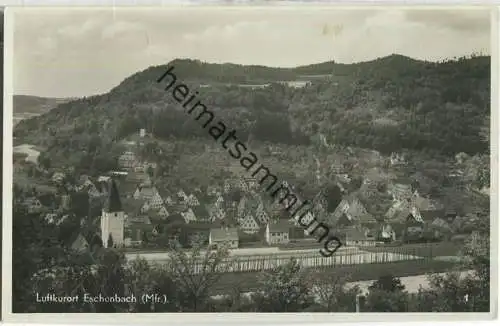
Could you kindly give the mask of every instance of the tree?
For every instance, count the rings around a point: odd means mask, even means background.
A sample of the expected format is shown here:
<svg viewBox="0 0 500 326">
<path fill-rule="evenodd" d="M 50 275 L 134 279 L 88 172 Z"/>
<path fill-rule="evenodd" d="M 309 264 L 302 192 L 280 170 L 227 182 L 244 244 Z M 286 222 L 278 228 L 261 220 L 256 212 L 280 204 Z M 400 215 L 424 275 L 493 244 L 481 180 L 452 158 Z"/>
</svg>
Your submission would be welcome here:
<svg viewBox="0 0 500 326">
<path fill-rule="evenodd" d="M 42 152 L 38 157 L 38 162 L 41 167 L 45 169 L 49 169 L 51 166 L 51 161 L 50 154 L 49 154 L 46 152 Z"/>
<path fill-rule="evenodd" d="M 366 305 L 363 309 L 367 311 L 376 312 L 403 312 L 408 311 L 408 293 L 404 289 L 405 287 L 401 283 L 400 279 L 390 275 L 385 275 L 376 280 L 369 288 L 369 293 L 366 299 Z"/>
<path fill-rule="evenodd" d="M 58 238 L 58 228 L 53 224 L 49 224 L 38 214 L 28 214 L 21 208 L 14 205 L 13 250 L 13 311 L 18 313 L 37 312 L 61 313 L 66 312 L 113 312 L 120 311 L 119 307 L 111 306 L 105 303 L 97 303 L 84 305 L 81 301 L 49 304 L 35 301 L 37 293 L 42 296 L 48 294 L 53 294 L 59 297 L 79 296 L 81 298 L 85 293 L 96 294 L 101 293 L 105 296 L 121 295 L 120 284 L 123 279 L 120 271 L 123 259 L 104 259 L 100 257 L 94 257 L 88 252 L 78 253 L 73 251 Z"/>
<path fill-rule="evenodd" d="M 307 276 L 302 269 L 297 260 L 291 259 L 287 264 L 279 266 L 268 272 L 264 272 L 261 278 L 260 282 L 263 293 L 258 300 L 261 311 L 266 312 L 292 312 L 301 311 L 312 304 L 312 299 L 307 282 Z"/>
<path fill-rule="evenodd" d="M 149 176 L 150 177 L 152 178 L 154 174 L 154 170 L 152 166 L 149 165 L 146 170 L 146 171 Z"/>
<path fill-rule="evenodd" d="M 370 284 L 369 290 L 379 290 L 391 292 L 403 291 L 405 287 L 402 284 L 400 279 L 389 274 L 382 276 L 371 285 Z"/>
<path fill-rule="evenodd" d="M 320 305 L 313 310 L 317 312 L 355 312 L 356 310 L 355 304 L 357 295 L 361 294 L 360 287 L 356 286 L 346 289 L 346 284 L 348 281 L 348 277 L 339 277 L 335 275 L 330 275 L 323 277 L 316 275 L 315 280 L 314 278 L 312 291 Z"/>
<path fill-rule="evenodd" d="M 467 311 L 465 298 L 467 293 L 463 279 L 461 277 L 459 272 L 449 272 L 444 275 L 437 274 L 429 275 L 429 289 L 419 289 L 417 296 L 417 310 L 420 312 L 463 312 Z"/>
<path fill-rule="evenodd" d="M 149 264 L 146 260 L 138 258 L 138 259 L 130 261 L 128 267 L 125 271 L 125 276 L 124 283 L 127 284 L 127 292 L 138 298 L 136 302 L 130 303 L 129 307 L 129 311 L 138 312 L 165 312 L 170 311 L 174 312 L 182 310 L 178 302 L 176 287 L 171 276 L 166 269 L 161 266 Z M 143 302 L 139 299 L 144 294 L 161 296 L 166 295 L 166 301 L 159 304 L 148 302 Z"/>
<path fill-rule="evenodd" d="M 209 292 L 213 286 L 217 283 L 224 273 L 230 270 L 232 263 L 229 259 L 229 251 L 227 247 L 221 247 L 216 250 L 202 250 L 203 246 L 200 242 L 193 244 L 189 251 L 184 250 L 177 243 L 172 243 L 169 252 L 169 256 L 168 271 L 177 287 L 179 304 L 183 311 L 205 311 L 209 296 Z"/>
<path fill-rule="evenodd" d="M 418 294 L 417 307 L 418 311 L 433 312 L 465 312 L 469 311 L 478 312 L 490 312 L 490 285 L 489 226 L 485 226 L 477 232 L 474 232 L 466 241 L 462 254 L 465 262 L 462 269 L 473 269 L 473 273 L 465 276 L 457 271 L 453 271 L 449 272 L 444 275 L 435 274 L 429 276 L 430 284 L 430 288 L 425 290 L 421 289 Z"/>
<path fill-rule="evenodd" d="M 401 291 L 391 292 L 375 289 L 370 291 L 366 299 L 366 305 L 362 308 L 364 311 L 375 312 L 408 312 L 408 293 L 405 291 Z"/>
<path fill-rule="evenodd" d="M 34 297 L 32 277 L 37 271 L 51 266 L 64 255 L 64 250 L 60 247 L 56 229 L 44 221 L 39 214 L 28 214 L 26 210 L 20 205 L 14 202 L 13 213 L 13 231 L 12 236 L 13 240 L 12 267 L 13 280 L 12 295 L 12 302 L 13 312 L 18 313 L 40 311 L 34 302 L 33 297 Z"/>
<path fill-rule="evenodd" d="M 342 192 L 338 186 L 336 185 L 330 185 L 327 189 L 326 191 L 327 209 L 328 212 L 334 212 L 337 207 L 341 201 L 342 199 Z"/>
</svg>

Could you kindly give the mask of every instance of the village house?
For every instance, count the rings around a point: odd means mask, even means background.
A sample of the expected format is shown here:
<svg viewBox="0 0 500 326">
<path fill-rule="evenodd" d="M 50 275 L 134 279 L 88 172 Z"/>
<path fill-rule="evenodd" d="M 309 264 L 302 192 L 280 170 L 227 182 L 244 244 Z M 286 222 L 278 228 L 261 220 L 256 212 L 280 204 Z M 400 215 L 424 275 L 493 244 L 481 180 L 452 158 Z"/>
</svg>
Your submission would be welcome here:
<svg viewBox="0 0 500 326">
<path fill-rule="evenodd" d="M 51 212 L 52 213 L 47 213 L 44 218 L 47 223 L 52 224 L 59 225 L 69 218 L 70 215 L 68 214 L 59 214 Z"/>
<path fill-rule="evenodd" d="M 58 219 L 58 214 L 54 213 L 47 213 L 44 218 L 47 223 L 51 224 L 55 224 Z"/>
<path fill-rule="evenodd" d="M 64 180 L 66 176 L 65 175 L 63 172 L 55 172 L 52 176 L 51 180 L 55 183 L 63 183 Z"/>
<path fill-rule="evenodd" d="M 215 225 L 209 223 L 201 222 L 195 222 L 188 225 L 183 225 L 181 228 L 181 238 L 180 240 L 182 245 L 188 246 L 192 246 L 196 244 L 204 245 L 208 245 L 210 240 L 210 232 L 212 227 L 213 229 Z"/>
<path fill-rule="evenodd" d="M 133 152 L 129 151 L 125 151 L 118 159 L 118 165 L 123 168 L 128 169 L 136 167 L 137 163 L 138 164 L 136 156 Z"/>
<path fill-rule="evenodd" d="M 407 183 L 392 183 L 394 184 L 389 184 L 388 189 L 388 193 L 393 196 L 393 200 L 405 200 L 411 198 L 413 193 L 411 184 Z"/>
<path fill-rule="evenodd" d="M 248 184 L 244 181 L 246 180 L 241 179 L 239 183 L 239 188 L 244 192 L 248 192 L 249 190 Z"/>
<path fill-rule="evenodd" d="M 290 221 L 296 226 L 304 227 L 299 223 L 299 221 L 300 217 L 302 220 L 301 219 L 302 224 L 307 225 L 313 221 L 315 220 L 315 214 L 310 211 L 307 212 L 307 214 L 306 212 L 302 218 L 301 215 L 296 215 L 296 216 L 291 218 Z"/>
<path fill-rule="evenodd" d="M 207 195 L 210 196 L 215 196 L 219 194 L 219 191 L 217 187 L 215 186 L 208 186 L 207 189 Z"/>
<path fill-rule="evenodd" d="M 264 225 L 267 224 L 270 219 L 269 216 L 265 210 L 263 205 L 261 204 L 260 204 L 257 209 L 256 212 L 256 217 L 259 222 L 260 223 Z"/>
<path fill-rule="evenodd" d="M 376 222 L 375 218 L 367 211 L 365 207 L 357 197 L 351 195 L 344 197 L 337 207 L 334 212 L 327 217 L 327 221 L 330 225 L 338 227 L 345 227 L 357 224 L 368 225 L 377 223 Z"/>
<path fill-rule="evenodd" d="M 140 184 L 136 189 L 133 196 L 134 199 L 139 199 L 148 201 L 153 199 L 158 193 L 158 192 L 155 186 L 146 184 Z M 161 201 L 161 196 L 160 199 Z"/>
<path fill-rule="evenodd" d="M 338 161 L 336 161 L 330 165 L 330 171 L 335 174 L 342 174 L 346 172 L 346 170 L 342 162 Z"/>
<path fill-rule="evenodd" d="M 385 242 L 392 242 L 396 240 L 396 232 L 392 227 L 390 224 L 382 224 L 377 238 L 382 241 Z"/>
<path fill-rule="evenodd" d="M 171 196 L 166 196 L 164 200 L 164 202 L 168 205 L 173 205 L 174 203 L 174 202 Z"/>
<path fill-rule="evenodd" d="M 239 229 L 248 234 L 254 234 L 260 231 L 260 226 L 257 222 L 253 215 L 249 214 L 248 214 L 244 217 L 239 219 Z"/>
<path fill-rule="evenodd" d="M 176 212 L 183 212 L 187 210 L 189 208 L 186 203 L 182 202 L 177 202 L 172 205 L 168 207 L 169 211 Z"/>
<path fill-rule="evenodd" d="M 225 212 L 221 207 L 214 205 L 208 205 L 207 208 L 208 213 L 211 221 L 221 220 L 225 218 L 226 216 Z"/>
<path fill-rule="evenodd" d="M 152 208 L 150 203 L 149 201 L 145 201 L 140 210 L 140 212 L 144 214 L 145 213 L 146 213 Z"/>
<path fill-rule="evenodd" d="M 238 217 L 242 217 L 244 214 L 246 208 L 247 202 L 248 200 L 246 196 L 243 196 L 240 200 L 238 204 L 237 211 L 237 213 Z"/>
<path fill-rule="evenodd" d="M 371 236 L 368 231 L 364 231 L 353 228 L 347 230 L 345 234 L 345 238 L 346 246 L 363 246 L 367 247 L 371 246 L 375 246 L 376 242 L 375 237 Z"/>
<path fill-rule="evenodd" d="M 391 207 L 388 210 L 385 215 L 385 220 L 392 222 L 403 222 L 409 212 L 410 212 L 410 203 L 407 201 L 395 201 Z"/>
<path fill-rule="evenodd" d="M 95 184 L 91 183 L 91 184 L 87 186 L 87 192 L 89 196 L 89 197 L 94 198 L 98 198 L 102 196 L 103 196 L 103 194 Z"/>
<path fill-rule="evenodd" d="M 187 201 L 188 196 L 187 195 L 182 189 L 178 191 L 177 194 L 178 198 L 182 199 L 183 201 Z"/>
<path fill-rule="evenodd" d="M 112 177 L 106 176 L 99 176 L 97 180 L 97 182 L 101 182 L 108 183 L 111 178 Z"/>
<path fill-rule="evenodd" d="M 157 163 L 153 162 L 145 162 L 142 164 L 142 168 L 144 172 L 149 173 L 147 172 L 151 169 L 154 171 L 157 167 Z"/>
<path fill-rule="evenodd" d="M 71 243 L 70 248 L 71 250 L 79 252 L 83 252 L 86 251 L 89 247 L 89 245 L 86 239 L 79 233 L 78 233 Z"/>
<path fill-rule="evenodd" d="M 125 231 L 125 238 L 124 243 L 126 247 L 140 247 L 150 242 L 158 232 L 154 232 L 155 226 L 151 224 L 141 223 L 132 223 Z"/>
<path fill-rule="evenodd" d="M 125 234 L 125 246 L 130 247 L 130 246 L 135 247 L 143 245 L 152 241 L 158 234 L 158 226 L 152 222 L 152 218 L 146 215 L 126 215 Z"/>
<path fill-rule="evenodd" d="M 445 216 L 445 210 L 441 209 L 437 210 L 438 209 L 434 209 L 432 210 L 419 210 L 422 221 L 427 224 L 432 224 L 435 220 L 439 220 L 437 219 L 443 220 L 443 222 L 447 222 L 444 220 Z"/>
<path fill-rule="evenodd" d="M 431 210 L 436 210 L 441 208 L 441 205 L 427 196 L 421 196 L 417 191 L 413 196 L 411 202 L 413 206 L 422 211 Z"/>
<path fill-rule="evenodd" d="M 188 196 L 186 200 L 187 205 L 192 207 L 195 206 L 199 206 L 200 204 L 199 200 L 198 199 L 195 195 L 192 194 Z"/>
<path fill-rule="evenodd" d="M 150 184 L 151 183 L 151 179 L 147 173 L 141 170 L 142 171 L 129 171 L 125 179 L 126 179 L 127 182 L 135 184 L 140 183 Z"/>
<path fill-rule="evenodd" d="M 432 210 L 420 211 L 420 215 L 421 215 L 424 226 L 423 231 L 424 229 L 426 237 L 434 239 L 440 239 L 445 235 L 451 233 L 451 227 L 445 219 L 445 210 L 441 209 L 437 210 Z"/>
<path fill-rule="evenodd" d="M 430 225 L 429 224 L 429 229 L 434 231 L 434 235 L 437 239 L 438 238 L 445 235 L 449 235 L 451 234 L 453 230 L 451 224 L 447 222 L 445 218 L 441 218 L 437 217 L 439 218 L 434 219 Z"/>
<path fill-rule="evenodd" d="M 424 230 L 424 222 L 420 213 L 415 207 L 408 210 L 406 219 L 404 223 L 404 236 L 405 240 L 415 240 L 421 238 Z"/>
<path fill-rule="evenodd" d="M 239 241 L 238 230 L 235 228 L 220 227 L 222 228 L 214 228 L 210 230 L 209 241 L 209 245 L 212 247 L 228 246 L 231 249 L 236 249 L 239 245 Z"/>
<path fill-rule="evenodd" d="M 95 183 L 95 187 L 99 193 L 100 198 L 101 197 L 106 197 L 108 194 L 109 179 L 107 182 L 101 181 L 99 183 L 99 181 Z"/>
<path fill-rule="evenodd" d="M 151 225 L 152 223 L 150 217 L 146 215 L 125 215 L 125 226 L 129 226 L 135 224 L 144 224 Z"/>
<path fill-rule="evenodd" d="M 98 248 L 102 248 L 103 246 L 102 240 L 98 234 L 92 231 L 84 230 L 80 232 L 76 232 L 73 236 L 71 236 L 67 242 L 68 247 L 72 250 L 80 253 L 87 252 L 95 252 Z"/>
<path fill-rule="evenodd" d="M 454 222 L 455 220 L 458 216 L 457 212 L 454 210 L 450 209 L 445 211 L 444 216 L 445 221 L 451 226 Z"/>
<path fill-rule="evenodd" d="M 68 210 L 70 209 L 71 201 L 71 197 L 68 193 L 64 193 L 60 195 L 60 204 L 59 208 L 64 211 Z"/>
<path fill-rule="evenodd" d="M 164 201 L 160 194 L 156 189 L 154 186 L 153 191 L 153 195 L 151 199 L 149 200 L 151 208 L 154 209 L 158 209 L 162 207 L 164 203 Z"/>
<path fill-rule="evenodd" d="M 170 215 L 168 211 L 164 205 L 162 205 L 158 211 L 158 215 L 164 218 L 168 217 Z"/>
<path fill-rule="evenodd" d="M 400 153 L 392 152 L 390 158 L 390 162 L 391 166 L 396 166 L 405 165 L 406 163 L 406 159 L 404 154 Z"/>
<path fill-rule="evenodd" d="M 211 221 L 211 218 L 209 213 L 203 205 L 198 205 L 190 208 L 193 212 L 194 216 L 196 217 L 196 221 L 203 223 L 207 223 Z"/>
<path fill-rule="evenodd" d="M 191 208 L 188 208 L 186 211 L 182 212 L 181 213 L 181 214 L 184 219 L 186 223 L 187 224 L 197 221 L 197 217 L 196 216 Z"/>
<path fill-rule="evenodd" d="M 220 206 L 224 203 L 224 198 L 220 195 L 218 195 L 215 202 L 215 205 Z"/>
<path fill-rule="evenodd" d="M 224 186 L 223 187 L 224 193 L 226 193 L 226 194 L 230 192 L 234 187 L 234 182 L 231 180 L 226 179 L 224 182 Z"/>
<path fill-rule="evenodd" d="M 29 214 L 30 213 L 38 213 L 44 210 L 45 208 L 42 204 L 40 200 L 36 197 L 29 197 L 24 200 L 23 204 L 26 208 Z"/>
<path fill-rule="evenodd" d="M 289 237 L 290 229 L 290 224 L 286 220 L 281 220 L 276 223 L 268 223 L 266 227 L 266 242 L 271 245 L 272 244 L 284 244 L 289 243 L 290 239 Z"/>
</svg>

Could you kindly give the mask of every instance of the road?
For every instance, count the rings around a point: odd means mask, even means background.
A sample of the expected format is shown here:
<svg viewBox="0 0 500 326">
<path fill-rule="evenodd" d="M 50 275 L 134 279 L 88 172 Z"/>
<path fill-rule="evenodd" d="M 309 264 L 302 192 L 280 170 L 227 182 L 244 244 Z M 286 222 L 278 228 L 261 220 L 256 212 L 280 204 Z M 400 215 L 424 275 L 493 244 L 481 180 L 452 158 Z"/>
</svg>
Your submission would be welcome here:
<svg viewBox="0 0 500 326">
<path fill-rule="evenodd" d="M 429 288 L 429 283 L 426 274 L 422 275 L 418 275 L 405 277 L 401 277 L 400 279 L 406 290 L 410 293 L 417 293 L 420 287 Z M 368 281 L 361 281 L 348 283 L 345 287 L 352 287 L 358 285 L 364 293 L 368 293 L 368 288 L 375 280 L 370 280 Z M 471 274 L 474 271 L 463 271 L 459 276 L 464 277 Z M 445 275 L 445 273 L 440 273 L 437 275 Z"/>
<path fill-rule="evenodd" d="M 405 290 L 411 293 L 418 293 L 419 288 L 428 289 L 430 286 L 427 276 L 427 274 L 423 274 L 419 275 L 403 277 L 400 277 L 401 283 L 405 286 Z M 350 288 L 354 286 L 359 286 L 363 294 L 367 295 L 369 286 L 376 280 L 370 280 L 366 281 L 351 282 L 346 284 L 345 288 Z M 472 269 L 468 271 L 464 271 L 460 273 L 460 277 L 465 277 L 473 273 Z M 226 295 L 215 295 L 211 297 L 215 299 L 221 299 Z M 255 292 L 244 292 L 243 295 L 248 296 Z M 445 273 L 438 273 L 438 275 L 445 275 Z"/>
</svg>

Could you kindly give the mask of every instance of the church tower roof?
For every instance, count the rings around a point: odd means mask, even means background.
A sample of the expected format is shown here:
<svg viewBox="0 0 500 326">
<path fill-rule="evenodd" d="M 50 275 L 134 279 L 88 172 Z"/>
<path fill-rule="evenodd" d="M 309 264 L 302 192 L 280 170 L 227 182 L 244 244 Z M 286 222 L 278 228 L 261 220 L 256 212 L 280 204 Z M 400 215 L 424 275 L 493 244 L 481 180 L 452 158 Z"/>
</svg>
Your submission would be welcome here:
<svg viewBox="0 0 500 326">
<path fill-rule="evenodd" d="M 118 190 L 116 183 L 113 179 L 110 179 L 108 185 L 109 193 L 103 208 L 104 211 L 110 213 L 115 212 L 119 212 L 123 211 L 121 202 Z"/>
</svg>

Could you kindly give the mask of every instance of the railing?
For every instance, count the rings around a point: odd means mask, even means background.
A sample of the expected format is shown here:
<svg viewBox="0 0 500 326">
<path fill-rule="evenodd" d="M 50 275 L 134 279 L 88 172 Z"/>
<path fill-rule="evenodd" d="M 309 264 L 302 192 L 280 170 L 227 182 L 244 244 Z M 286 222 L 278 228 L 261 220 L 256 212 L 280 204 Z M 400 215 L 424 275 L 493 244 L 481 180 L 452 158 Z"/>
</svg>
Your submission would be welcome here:
<svg viewBox="0 0 500 326">
<path fill-rule="evenodd" d="M 354 248 L 345 248 L 330 257 L 324 257 L 316 251 L 302 252 L 288 252 L 286 251 L 277 253 L 261 255 L 231 256 L 221 263 L 218 267 L 220 271 L 229 272 L 246 272 L 270 270 L 287 263 L 293 258 L 297 260 L 303 267 L 330 267 L 344 265 L 369 264 L 376 264 L 403 261 L 416 260 L 422 260 L 425 258 L 406 252 L 372 252 L 364 251 Z M 160 264 L 167 264 L 169 260 L 167 255 L 162 258 L 144 258 L 152 262 Z M 195 266 L 195 273 L 199 272 L 203 266 L 203 262 L 200 260 L 199 264 Z"/>
</svg>

